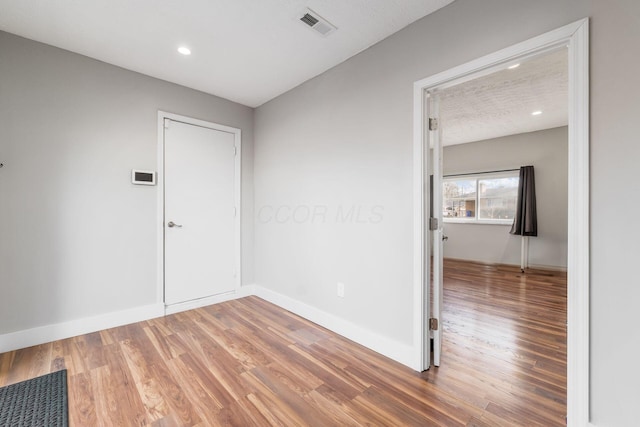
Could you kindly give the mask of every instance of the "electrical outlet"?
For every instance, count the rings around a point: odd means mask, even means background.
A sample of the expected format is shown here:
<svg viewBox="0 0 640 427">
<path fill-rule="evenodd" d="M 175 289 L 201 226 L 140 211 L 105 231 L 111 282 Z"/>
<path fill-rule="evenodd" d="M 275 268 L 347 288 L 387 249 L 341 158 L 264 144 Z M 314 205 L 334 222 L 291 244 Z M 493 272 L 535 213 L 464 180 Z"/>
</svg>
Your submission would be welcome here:
<svg viewBox="0 0 640 427">
<path fill-rule="evenodd" d="M 337 296 L 343 298 L 344 298 L 345 287 L 344 283 L 338 282 L 337 285 Z"/>
</svg>

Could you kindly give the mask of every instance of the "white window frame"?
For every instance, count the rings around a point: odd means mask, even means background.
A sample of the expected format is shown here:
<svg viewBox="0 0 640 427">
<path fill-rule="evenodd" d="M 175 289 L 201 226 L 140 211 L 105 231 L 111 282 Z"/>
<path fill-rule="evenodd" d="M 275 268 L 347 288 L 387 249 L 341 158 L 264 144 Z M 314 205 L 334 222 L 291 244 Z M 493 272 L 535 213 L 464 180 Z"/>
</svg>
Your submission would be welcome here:
<svg viewBox="0 0 640 427">
<path fill-rule="evenodd" d="M 515 170 L 513 171 L 509 171 L 486 173 L 470 174 L 448 175 L 443 178 L 443 186 L 445 181 L 475 180 L 476 184 L 475 209 L 475 217 L 447 217 L 443 216 L 443 222 L 448 223 L 480 224 L 487 225 L 513 225 L 513 219 L 480 219 L 480 201 L 478 185 L 478 181 L 484 179 L 519 178 L 519 170 Z M 444 190 L 443 192 L 443 200 L 444 198 Z"/>
</svg>

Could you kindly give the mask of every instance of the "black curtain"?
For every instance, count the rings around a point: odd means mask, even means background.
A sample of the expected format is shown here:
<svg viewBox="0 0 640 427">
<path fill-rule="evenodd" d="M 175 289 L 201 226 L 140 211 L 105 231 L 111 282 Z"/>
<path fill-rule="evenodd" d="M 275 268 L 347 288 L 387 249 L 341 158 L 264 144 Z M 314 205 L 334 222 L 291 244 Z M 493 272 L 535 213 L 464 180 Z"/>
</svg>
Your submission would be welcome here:
<svg viewBox="0 0 640 427">
<path fill-rule="evenodd" d="M 523 166 L 520 168 L 517 210 L 511 230 L 510 234 L 525 236 L 537 236 L 537 223 L 536 202 L 535 187 L 534 166 Z"/>
</svg>

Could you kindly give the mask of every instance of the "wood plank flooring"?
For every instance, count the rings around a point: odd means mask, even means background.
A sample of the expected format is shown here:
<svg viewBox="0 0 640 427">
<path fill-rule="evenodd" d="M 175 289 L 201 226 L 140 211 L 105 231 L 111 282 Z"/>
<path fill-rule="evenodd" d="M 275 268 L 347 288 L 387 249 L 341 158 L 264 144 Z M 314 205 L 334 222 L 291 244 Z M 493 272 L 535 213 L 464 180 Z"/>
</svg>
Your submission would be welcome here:
<svg viewBox="0 0 640 427">
<path fill-rule="evenodd" d="M 522 276 L 517 268 L 447 260 L 445 266 L 443 365 L 420 374 L 258 298 L 251 297 L 7 353 L 0 354 L 0 387 L 64 368 L 68 368 L 70 425 L 75 426 L 352 426 L 363 425 L 390 426 L 470 426 L 565 425 L 566 396 L 566 276 L 560 273 L 533 270 Z"/>
</svg>

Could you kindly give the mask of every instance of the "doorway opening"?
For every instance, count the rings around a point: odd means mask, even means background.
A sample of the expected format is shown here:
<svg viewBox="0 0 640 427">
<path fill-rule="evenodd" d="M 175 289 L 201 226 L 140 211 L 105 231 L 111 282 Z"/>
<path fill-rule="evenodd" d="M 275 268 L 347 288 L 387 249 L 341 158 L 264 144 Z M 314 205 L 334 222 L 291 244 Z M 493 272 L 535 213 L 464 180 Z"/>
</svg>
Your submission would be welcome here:
<svg viewBox="0 0 640 427">
<path fill-rule="evenodd" d="M 414 218 L 415 232 L 415 271 L 414 294 L 415 298 L 414 337 L 418 371 L 430 368 L 430 327 L 438 324 L 438 320 L 431 311 L 432 305 L 437 311 L 440 295 L 435 294 L 432 302 L 426 285 L 431 271 L 431 256 L 434 255 L 433 274 L 442 274 L 442 269 L 438 273 L 438 261 L 442 253 L 435 242 L 441 242 L 442 232 L 441 225 L 428 220 L 430 192 L 428 179 L 433 157 L 429 149 L 432 140 L 437 141 L 438 135 L 429 129 L 434 108 L 433 95 L 428 103 L 425 93 L 433 94 L 489 74 L 539 55 L 564 48 L 568 54 L 568 188 L 567 201 L 569 222 L 567 236 L 567 330 L 567 420 L 570 425 L 583 425 L 588 422 L 589 384 L 588 343 L 589 235 L 588 166 L 588 20 L 582 20 L 431 77 L 416 82 L 414 86 L 414 184 L 416 205 Z M 434 184 L 434 200 L 442 199 L 438 193 L 442 187 Z M 442 216 L 442 207 L 435 207 L 435 212 Z"/>
<path fill-rule="evenodd" d="M 433 205 L 439 210 L 429 215 L 442 223 L 433 233 L 432 280 L 432 317 L 439 319 L 437 329 L 433 331 L 433 366 L 446 364 L 449 369 L 437 375 L 441 380 L 452 379 L 470 366 L 478 367 L 478 376 L 492 391 L 492 404 L 542 425 L 566 425 L 566 282 L 568 157 L 568 62 L 566 46 L 506 66 L 500 71 L 441 90 L 431 90 L 428 95 L 433 106 L 431 113 L 437 120 L 438 146 L 429 146 L 433 167 Z M 526 165 L 535 172 L 536 219 L 535 238 L 511 234 L 520 200 L 521 167 Z M 545 411 L 526 413 L 534 402 Z M 528 261 L 523 266 L 521 255 Z"/>
</svg>

